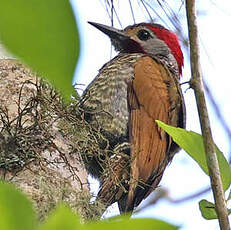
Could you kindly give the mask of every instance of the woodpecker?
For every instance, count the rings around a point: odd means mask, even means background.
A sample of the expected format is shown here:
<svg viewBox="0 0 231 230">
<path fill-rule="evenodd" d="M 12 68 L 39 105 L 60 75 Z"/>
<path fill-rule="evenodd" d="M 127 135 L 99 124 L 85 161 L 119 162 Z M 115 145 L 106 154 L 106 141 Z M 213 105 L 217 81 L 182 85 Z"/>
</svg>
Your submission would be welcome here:
<svg viewBox="0 0 231 230">
<path fill-rule="evenodd" d="M 155 119 L 176 127 L 185 128 L 185 105 L 179 81 L 182 74 L 183 60 L 183 54 L 176 34 L 160 25 L 152 23 L 142 23 L 129 26 L 122 30 L 93 22 L 89 23 L 110 37 L 113 47 L 120 53 L 103 66 L 96 77 L 85 90 L 80 101 L 80 106 L 84 112 L 84 117 L 87 122 L 99 131 L 108 142 L 111 150 L 107 155 L 97 154 L 89 158 L 86 168 L 92 176 L 100 180 L 100 189 L 97 198 L 107 206 L 117 201 L 121 212 L 132 212 L 158 185 L 166 168 L 179 148 L 169 135 L 156 125 Z"/>
</svg>

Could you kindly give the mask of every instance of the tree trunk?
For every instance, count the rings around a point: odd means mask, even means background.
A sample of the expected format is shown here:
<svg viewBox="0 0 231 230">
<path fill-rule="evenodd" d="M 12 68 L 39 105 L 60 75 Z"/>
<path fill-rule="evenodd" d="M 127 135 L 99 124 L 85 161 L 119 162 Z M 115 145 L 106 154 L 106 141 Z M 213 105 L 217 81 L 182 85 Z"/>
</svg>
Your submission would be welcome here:
<svg viewBox="0 0 231 230">
<path fill-rule="evenodd" d="M 81 154 L 80 143 L 83 143 L 85 136 L 81 135 L 82 130 L 81 125 L 81 120 L 77 118 L 76 102 L 68 105 L 63 102 L 59 94 L 48 84 L 40 81 L 32 71 L 16 60 L 12 59 L 0 59 L 0 178 L 13 183 L 29 196 L 32 201 L 40 219 L 44 219 L 49 212 L 54 208 L 59 201 L 65 201 L 85 219 L 97 218 L 100 214 L 97 207 L 93 208 L 89 201 L 91 197 L 87 180 L 87 173 L 84 168 L 81 159 Z M 0 57 L 9 57 L 1 54 Z"/>
</svg>

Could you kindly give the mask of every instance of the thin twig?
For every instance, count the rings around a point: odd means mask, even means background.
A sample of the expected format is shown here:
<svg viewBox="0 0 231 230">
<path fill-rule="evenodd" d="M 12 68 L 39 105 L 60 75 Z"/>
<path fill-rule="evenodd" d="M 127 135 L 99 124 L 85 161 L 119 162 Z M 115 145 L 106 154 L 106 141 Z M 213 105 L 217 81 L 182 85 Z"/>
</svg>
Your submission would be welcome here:
<svg viewBox="0 0 231 230">
<path fill-rule="evenodd" d="M 212 189 L 209 187 L 205 187 L 207 188 L 204 188 L 201 190 L 189 195 L 187 195 L 183 197 L 176 199 L 169 197 L 168 196 L 168 201 L 175 204 L 183 203 L 184 202 L 189 201 L 198 197 L 210 191 Z"/>
<path fill-rule="evenodd" d="M 183 197 L 179 198 L 172 198 L 169 194 L 168 190 L 165 188 L 158 188 L 152 195 L 148 201 L 148 202 L 143 205 L 139 206 L 138 207 L 134 212 L 135 213 L 137 213 L 149 207 L 152 207 L 163 198 L 167 200 L 169 202 L 173 204 L 178 204 L 186 202 L 199 197 L 200 196 L 210 191 L 211 189 L 210 187 L 206 187 L 199 191 L 196 191 L 195 193 L 187 195 Z"/>
<path fill-rule="evenodd" d="M 129 4 L 130 8 L 133 21 L 134 24 L 136 24 L 135 17 L 132 5 L 131 0 L 129 0 Z"/>
<path fill-rule="evenodd" d="M 153 12 L 160 20 L 160 22 L 161 20 L 163 24 L 167 27 L 168 24 L 163 18 L 157 11 L 155 8 L 156 7 L 154 7 L 148 2 L 144 0 L 141 1 L 146 5 L 147 11 L 148 12 L 150 8 L 151 12 L 152 10 Z"/>
<path fill-rule="evenodd" d="M 149 17 L 151 23 L 152 21 L 153 23 L 153 19 L 148 9 L 143 0 L 138 0 L 136 1 L 141 2 L 145 10 Z"/>
<path fill-rule="evenodd" d="M 213 193 L 215 202 L 215 206 L 218 217 L 220 228 L 223 230 L 229 230 L 230 228 L 227 209 L 224 194 L 219 168 L 215 147 L 212 136 L 206 103 L 205 98 L 202 79 L 202 74 L 200 64 L 199 52 L 198 29 L 197 31 L 196 13 L 195 0 L 186 0 L 186 7 L 188 27 L 190 43 L 190 49 L 191 71 L 192 73 L 191 86 L 194 90 L 196 98 L 202 132 L 207 162 L 211 183 Z"/>
</svg>

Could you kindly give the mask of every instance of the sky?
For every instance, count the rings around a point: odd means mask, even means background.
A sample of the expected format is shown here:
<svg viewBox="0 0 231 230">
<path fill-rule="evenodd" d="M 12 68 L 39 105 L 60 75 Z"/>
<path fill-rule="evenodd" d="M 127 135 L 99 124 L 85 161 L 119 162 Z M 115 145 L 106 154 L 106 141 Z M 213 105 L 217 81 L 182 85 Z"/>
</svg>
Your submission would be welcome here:
<svg viewBox="0 0 231 230">
<path fill-rule="evenodd" d="M 218 103 L 227 122 L 231 127 L 231 121 L 230 117 L 231 111 L 230 101 L 231 97 L 230 76 L 230 60 L 231 48 L 230 44 L 231 30 L 229 30 L 231 17 L 231 4 L 229 0 L 218 1 L 212 0 L 203 0 L 198 7 L 200 15 L 198 22 L 200 38 L 201 64 L 204 77 Z M 110 40 L 102 33 L 87 23 L 87 21 L 91 21 L 110 25 L 110 20 L 103 4 L 104 0 L 86 0 L 82 1 L 72 0 L 77 19 L 81 37 L 81 56 L 76 73 L 76 82 L 86 85 L 90 83 L 97 74 L 99 69 L 115 55 L 111 48 Z M 198 203 L 201 199 L 214 200 L 210 192 L 194 199 L 180 204 L 172 204 L 165 200 L 159 201 L 155 206 L 146 209 L 136 215 L 138 217 L 149 217 L 161 219 L 176 225 L 181 226 L 181 230 L 206 229 L 219 229 L 217 220 L 213 220 L 207 221 L 202 218 L 199 210 Z M 196 163 L 182 150 L 174 157 L 173 161 L 166 170 L 160 185 L 169 191 L 169 196 L 174 199 L 178 199 L 191 194 L 204 188 L 209 185 L 209 178 L 202 171 Z M 187 85 L 183 87 L 187 111 L 187 130 L 192 130 L 200 133 L 200 126 L 193 92 L 191 89 L 187 90 Z M 227 157 L 230 150 L 230 142 L 224 132 L 208 100 L 211 123 L 214 140 L 217 145 Z M 128 0 L 119 1 L 119 16 L 123 27 L 134 23 L 129 9 Z M 183 73 L 182 82 L 189 80 L 191 75 L 187 53 L 184 49 L 185 63 Z M 134 7 L 136 23 L 148 20 L 137 5 Z M 118 210 L 115 204 L 108 212 L 105 216 L 118 215 Z M 171 1 L 178 10 L 179 17 L 184 16 L 184 5 L 180 7 Z M 93 189 L 95 192 L 97 185 L 94 180 L 91 180 Z M 182 21 L 183 28 L 186 32 L 186 22 Z M 158 13 L 164 17 L 163 12 L 157 9 Z M 156 16 L 157 22 L 163 24 Z M 117 22 L 116 24 L 117 28 L 121 28 Z M 164 26 L 168 26 L 168 22 Z"/>
</svg>

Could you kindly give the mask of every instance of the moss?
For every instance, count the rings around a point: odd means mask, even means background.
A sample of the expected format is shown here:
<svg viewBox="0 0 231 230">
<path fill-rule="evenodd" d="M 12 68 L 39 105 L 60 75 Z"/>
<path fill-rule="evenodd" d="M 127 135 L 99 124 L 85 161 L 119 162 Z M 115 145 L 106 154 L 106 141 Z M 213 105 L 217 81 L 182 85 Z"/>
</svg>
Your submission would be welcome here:
<svg viewBox="0 0 231 230">
<path fill-rule="evenodd" d="M 69 103 L 65 103 L 59 93 L 55 90 L 46 82 L 40 79 L 26 67 L 13 61 L 7 62 L 2 65 L 0 60 L 0 91 L 4 87 L 4 92 L 0 93 L 0 175 L 4 179 L 12 182 L 26 192 L 34 204 L 35 209 L 38 214 L 40 220 L 46 219 L 47 216 L 59 202 L 66 202 L 82 217 L 83 221 L 95 219 L 99 219 L 106 208 L 106 206 L 98 201 L 92 202 L 91 200 L 92 196 L 89 191 L 87 180 L 83 165 L 88 166 L 88 161 L 95 156 L 106 159 L 114 153 L 110 149 L 108 140 L 102 135 L 100 131 L 93 128 L 83 119 L 83 113 L 78 105 L 79 101 L 79 95 L 73 90 L 73 98 Z M 102 170 L 110 168 L 110 161 L 101 161 Z M 13 100 L 16 106 L 11 106 Z M 83 170 L 84 176 L 81 175 Z"/>
</svg>

